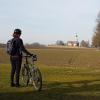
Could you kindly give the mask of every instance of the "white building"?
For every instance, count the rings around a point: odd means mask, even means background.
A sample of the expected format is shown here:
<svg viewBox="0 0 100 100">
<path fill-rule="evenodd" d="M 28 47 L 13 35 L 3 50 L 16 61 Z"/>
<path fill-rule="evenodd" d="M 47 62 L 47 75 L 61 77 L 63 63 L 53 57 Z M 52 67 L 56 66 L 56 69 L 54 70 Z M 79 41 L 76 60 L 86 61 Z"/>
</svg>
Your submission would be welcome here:
<svg viewBox="0 0 100 100">
<path fill-rule="evenodd" d="M 72 47 L 78 47 L 79 46 L 79 42 L 77 41 L 68 41 L 67 44 L 67 46 Z"/>
</svg>

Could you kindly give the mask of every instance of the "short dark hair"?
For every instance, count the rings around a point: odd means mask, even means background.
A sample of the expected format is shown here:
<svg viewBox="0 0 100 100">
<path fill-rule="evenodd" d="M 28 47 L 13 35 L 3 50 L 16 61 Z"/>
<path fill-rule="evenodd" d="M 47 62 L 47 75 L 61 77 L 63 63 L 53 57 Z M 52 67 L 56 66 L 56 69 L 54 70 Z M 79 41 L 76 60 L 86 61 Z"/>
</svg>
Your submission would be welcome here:
<svg viewBox="0 0 100 100">
<path fill-rule="evenodd" d="M 15 28 L 14 33 L 17 34 L 21 35 L 21 29 L 16 29 Z"/>
</svg>

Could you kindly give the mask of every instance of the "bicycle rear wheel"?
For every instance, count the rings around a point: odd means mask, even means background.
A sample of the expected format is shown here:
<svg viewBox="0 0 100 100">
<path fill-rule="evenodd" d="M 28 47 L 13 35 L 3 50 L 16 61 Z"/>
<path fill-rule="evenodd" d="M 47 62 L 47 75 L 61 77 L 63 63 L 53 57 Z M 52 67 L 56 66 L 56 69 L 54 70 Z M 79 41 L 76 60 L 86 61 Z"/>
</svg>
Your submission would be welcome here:
<svg viewBox="0 0 100 100">
<path fill-rule="evenodd" d="M 37 68 L 33 68 L 32 77 L 32 82 L 35 89 L 35 90 L 40 91 L 42 88 L 42 76 L 40 70 Z"/>
<path fill-rule="evenodd" d="M 22 68 L 22 74 L 21 72 L 22 76 L 22 78 L 21 76 L 22 80 L 23 84 L 26 86 L 28 86 L 29 80 L 29 70 L 27 66 L 28 65 L 24 65 Z"/>
</svg>

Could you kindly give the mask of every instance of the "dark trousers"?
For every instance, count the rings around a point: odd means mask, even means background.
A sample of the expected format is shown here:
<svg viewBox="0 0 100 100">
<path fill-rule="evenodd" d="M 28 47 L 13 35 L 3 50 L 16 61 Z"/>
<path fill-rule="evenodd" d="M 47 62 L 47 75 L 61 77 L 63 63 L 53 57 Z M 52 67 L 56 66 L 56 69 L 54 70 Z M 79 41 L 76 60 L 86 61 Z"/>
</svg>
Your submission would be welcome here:
<svg viewBox="0 0 100 100">
<path fill-rule="evenodd" d="M 22 61 L 22 57 L 20 56 L 12 56 L 10 57 L 11 65 L 11 84 L 15 83 L 14 82 L 14 75 L 15 77 L 16 81 L 15 79 L 16 84 L 19 84 L 19 79 L 21 66 Z M 15 75 L 16 73 L 16 77 Z"/>
</svg>

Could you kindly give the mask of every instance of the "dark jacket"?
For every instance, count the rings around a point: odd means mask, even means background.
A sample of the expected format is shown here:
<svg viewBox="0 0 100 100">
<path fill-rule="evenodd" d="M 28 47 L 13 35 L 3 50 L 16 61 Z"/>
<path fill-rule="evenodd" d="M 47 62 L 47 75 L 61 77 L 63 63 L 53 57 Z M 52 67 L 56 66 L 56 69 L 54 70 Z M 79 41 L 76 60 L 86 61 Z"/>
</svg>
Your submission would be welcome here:
<svg viewBox="0 0 100 100">
<path fill-rule="evenodd" d="M 13 38 L 13 43 L 15 44 L 13 44 L 15 51 L 14 49 L 15 52 L 10 56 L 22 56 L 22 53 L 27 53 L 25 54 L 30 55 L 32 54 L 28 52 L 25 48 L 23 44 L 23 40 L 20 38 Z"/>
</svg>

